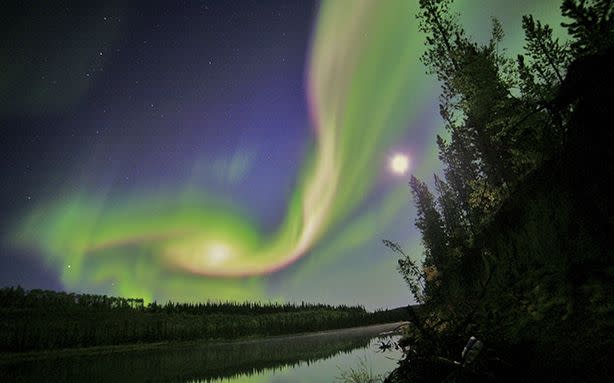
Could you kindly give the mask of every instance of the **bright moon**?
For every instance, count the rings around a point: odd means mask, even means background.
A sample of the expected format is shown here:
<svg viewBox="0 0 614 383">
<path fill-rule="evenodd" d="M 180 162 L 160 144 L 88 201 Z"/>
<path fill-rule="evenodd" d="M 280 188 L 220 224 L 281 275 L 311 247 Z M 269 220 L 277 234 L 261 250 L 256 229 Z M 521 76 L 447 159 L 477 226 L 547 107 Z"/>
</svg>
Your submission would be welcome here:
<svg viewBox="0 0 614 383">
<path fill-rule="evenodd" d="M 403 154 L 396 154 L 391 158 L 390 163 L 390 167 L 392 171 L 396 174 L 401 175 L 405 174 L 409 168 L 409 157 Z"/>
</svg>

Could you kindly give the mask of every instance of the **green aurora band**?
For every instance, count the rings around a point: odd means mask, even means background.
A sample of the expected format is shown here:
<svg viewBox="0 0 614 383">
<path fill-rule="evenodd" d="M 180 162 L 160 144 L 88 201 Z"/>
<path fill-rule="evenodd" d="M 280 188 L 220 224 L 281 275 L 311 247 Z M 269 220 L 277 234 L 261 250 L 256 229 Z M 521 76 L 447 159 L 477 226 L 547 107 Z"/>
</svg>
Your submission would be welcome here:
<svg viewBox="0 0 614 383">
<path fill-rule="evenodd" d="M 23 218 L 9 238 L 17 246 L 34 248 L 45 256 L 48 263 L 59 270 L 62 282 L 70 289 L 105 287 L 108 293 L 152 299 L 218 299 L 237 300 L 270 298 L 267 292 L 266 275 L 282 269 L 306 254 L 325 239 L 328 257 L 335 257 L 370 240 L 393 220 L 401 208 L 409 203 L 405 183 L 388 190 L 368 212 L 358 215 L 361 205 L 372 193 L 387 153 L 397 140 L 407 134 L 408 122 L 424 108 L 434 90 L 418 60 L 423 44 L 414 17 L 417 5 L 403 0 L 362 0 L 353 2 L 327 1 L 321 4 L 309 58 L 308 77 L 308 99 L 316 140 L 304 164 L 296 187 L 289 201 L 283 221 L 273 233 L 264 235 L 254 220 L 234 203 L 205 193 L 188 184 L 174 190 L 111 201 L 104 194 L 74 193 L 65 199 L 40 205 Z M 416 172 L 427 173 L 436 168 L 435 150 Z"/>
</svg>

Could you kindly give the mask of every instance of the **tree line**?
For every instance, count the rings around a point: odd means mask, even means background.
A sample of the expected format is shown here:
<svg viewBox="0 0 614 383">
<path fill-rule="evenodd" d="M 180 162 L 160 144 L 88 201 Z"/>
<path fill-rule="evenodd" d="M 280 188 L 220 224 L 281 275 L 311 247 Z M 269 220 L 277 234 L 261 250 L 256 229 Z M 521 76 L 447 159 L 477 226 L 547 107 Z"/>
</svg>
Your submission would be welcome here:
<svg viewBox="0 0 614 383">
<path fill-rule="evenodd" d="M 151 313 L 184 314 L 196 315 L 205 314 L 267 314 L 285 312 L 296 312 L 316 310 L 330 310 L 359 313 L 367 313 L 363 306 L 332 305 L 301 302 L 301 304 L 272 302 L 263 303 L 259 302 L 226 302 L 212 301 L 192 303 L 186 303 L 169 301 L 160 305 L 156 300 L 144 306 L 144 300 L 139 298 L 128 298 L 91 294 L 80 294 L 37 289 L 27 291 L 19 286 L 0 289 L 0 305 L 5 308 L 14 307 L 23 309 L 43 306 L 57 310 L 101 310 L 105 311 L 112 310 L 134 310 Z"/>
<path fill-rule="evenodd" d="M 380 310 L 368 312 L 361 306 L 315 304 L 303 302 L 299 304 L 285 303 L 226 302 L 178 303 L 170 301 L 164 304 L 152 302 L 145 305 L 142 299 L 114 297 L 90 294 L 79 294 L 41 290 L 25 290 L 20 287 L 0 288 L 0 351 L 6 352 L 42 350 L 149 342 L 179 341 L 209 339 L 230 339 L 244 337 L 277 335 L 334 329 L 380 323 L 399 321 L 405 316 L 403 310 Z"/>
</svg>

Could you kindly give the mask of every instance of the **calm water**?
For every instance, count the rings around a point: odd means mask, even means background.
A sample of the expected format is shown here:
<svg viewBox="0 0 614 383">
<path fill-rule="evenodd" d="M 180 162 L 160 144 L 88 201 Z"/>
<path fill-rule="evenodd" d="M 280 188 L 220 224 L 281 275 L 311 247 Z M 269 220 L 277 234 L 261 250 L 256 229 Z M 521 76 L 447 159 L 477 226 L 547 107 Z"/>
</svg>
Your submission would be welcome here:
<svg viewBox="0 0 614 383">
<path fill-rule="evenodd" d="M 340 375 L 340 371 L 359 367 L 362 362 L 375 374 L 384 374 L 394 369 L 400 356 L 399 351 L 380 352 L 378 346 L 383 341 L 396 340 L 398 337 L 378 336 L 381 332 L 391 330 L 396 325 L 383 325 L 362 328 L 341 330 L 332 332 L 228 343 L 185 345 L 145 351 L 119 352 L 100 355 L 75 356 L 0 364 L 0 381 L 7 382 L 253 382 L 271 383 L 292 382 L 332 382 Z"/>
</svg>

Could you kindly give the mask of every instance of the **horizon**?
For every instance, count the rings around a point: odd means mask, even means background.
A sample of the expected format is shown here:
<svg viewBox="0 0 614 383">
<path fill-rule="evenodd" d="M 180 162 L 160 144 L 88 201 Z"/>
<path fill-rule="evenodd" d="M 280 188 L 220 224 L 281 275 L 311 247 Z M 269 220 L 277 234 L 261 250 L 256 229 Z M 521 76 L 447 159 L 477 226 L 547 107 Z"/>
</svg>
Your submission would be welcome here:
<svg viewBox="0 0 614 383">
<path fill-rule="evenodd" d="M 348 308 L 362 308 L 367 312 L 386 311 L 397 310 L 406 308 L 410 306 L 414 307 L 420 304 L 406 305 L 396 307 L 368 309 L 362 305 L 358 304 L 349 305 L 345 304 L 329 304 L 320 302 L 306 301 L 297 302 L 264 300 L 258 301 L 229 301 L 210 299 L 199 301 L 175 301 L 171 300 L 165 301 L 147 301 L 139 297 L 124 297 L 100 294 L 92 294 L 84 292 L 64 291 L 60 291 L 44 289 L 24 289 L 21 285 L 9 286 L 0 287 L 0 290 L 7 289 L 17 289 L 21 288 L 25 293 L 29 293 L 33 291 L 38 291 L 68 294 L 69 295 L 90 295 L 111 298 L 119 298 L 129 300 L 142 301 L 144 307 L 154 304 L 161 306 L 171 303 L 181 305 L 235 305 L 239 306 L 247 304 L 262 306 L 281 306 L 286 305 L 299 307 L 304 306 L 329 306 L 335 308 L 345 307 Z"/>
</svg>

